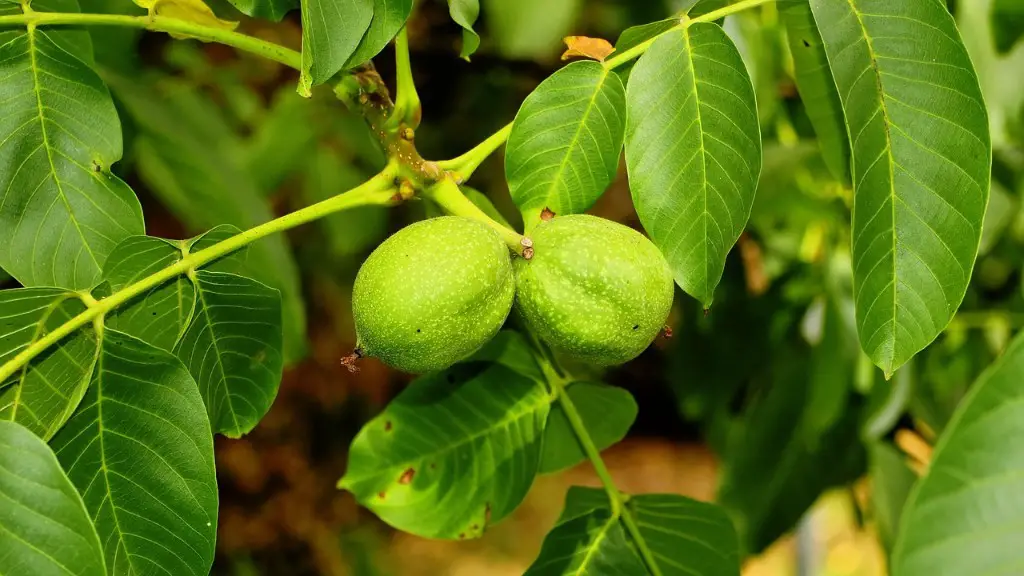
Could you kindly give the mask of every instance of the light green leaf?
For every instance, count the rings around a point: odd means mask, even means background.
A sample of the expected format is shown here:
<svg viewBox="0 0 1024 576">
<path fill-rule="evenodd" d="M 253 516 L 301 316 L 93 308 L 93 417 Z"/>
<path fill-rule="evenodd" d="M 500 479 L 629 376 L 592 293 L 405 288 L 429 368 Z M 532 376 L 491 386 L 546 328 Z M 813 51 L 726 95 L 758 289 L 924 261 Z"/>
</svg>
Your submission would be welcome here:
<svg viewBox="0 0 1024 576">
<path fill-rule="evenodd" d="M 648 573 L 642 561 L 630 547 L 623 527 L 606 507 L 567 521 L 557 526 L 547 535 L 539 556 L 523 576 L 577 576 L 642 575 Z"/>
<path fill-rule="evenodd" d="M 176 346 L 174 350 L 196 380 L 205 402 L 213 430 L 236 438 L 248 433 L 265 415 L 277 394 L 282 374 L 281 341 L 281 300 L 277 291 L 247 277 L 222 272 L 201 270 L 194 274 L 196 306 L 192 322 Z"/>
<path fill-rule="evenodd" d="M 615 51 L 612 55 L 626 51 L 634 47 L 660 35 L 680 24 L 679 18 L 670 18 L 646 24 L 635 26 L 625 29 L 620 35 L 615 44 Z"/>
<path fill-rule="evenodd" d="M 350 449 L 348 467 L 339 485 L 391 526 L 417 535 L 431 538 L 460 539 L 480 537 L 487 526 L 508 516 L 524 498 L 535 477 L 541 453 L 542 432 L 551 401 L 544 385 L 496 364 L 481 369 L 480 365 L 458 365 L 448 370 L 419 377 L 358 433 Z"/>
<path fill-rule="evenodd" d="M 869 472 L 871 483 L 871 508 L 880 539 L 887 551 L 891 552 L 900 523 L 901 515 L 907 499 L 918 478 L 906 463 L 906 456 L 887 443 L 875 442 L 868 446 Z"/>
<path fill-rule="evenodd" d="M 738 51 L 721 27 L 708 23 L 696 23 L 686 29 L 666 34 L 653 43 L 633 69 L 627 91 L 626 157 L 633 201 L 643 226 L 671 264 L 677 284 L 709 308 L 729 251 L 747 224 L 761 167 L 761 143 L 753 88 Z"/>
<path fill-rule="evenodd" d="M 506 175 L 512 197 L 523 213 L 527 232 L 540 221 L 540 214 L 546 208 L 558 215 L 580 213 L 591 207 L 615 176 L 622 145 L 625 122 L 625 91 L 619 76 L 595 61 L 579 61 L 564 67 L 541 83 L 525 100 L 516 117 L 506 147 Z"/>
<path fill-rule="evenodd" d="M 374 16 L 373 0 L 301 0 L 302 28 L 302 54 L 301 71 L 298 90 L 301 95 L 309 97 L 311 87 L 325 82 L 342 69 L 358 47 Z"/>
<path fill-rule="evenodd" d="M 0 531 L 5 535 L 0 541 L 0 573 L 12 575 L 55 576 L 70 574 L 77 576 L 106 576 L 103 554 L 98 536 L 80 496 L 65 474 L 50 448 L 30 431 L 18 424 L 0 421 L 0 497 L 5 503 L 0 509 Z"/>
<path fill-rule="evenodd" d="M 677 495 L 667 494 L 634 495 L 626 505 L 634 516 L 641 535 L 649 548 L 663 576 L 685 576 L 695 574 L 703 576 L 738 576 L 740 572 L 740 560 L 738 538 L 733 522 L 722 507 Z"/>
<path fill-rule="evenodd" d="M 286 13 L 297 7 L 299 3 L 294 0 L 228 0 L 234 7 L 244 14 L 257 18 L 263 18 L 275 21 L 280 21 Z"/>
<path fill-rule="evenodd" d="M 636 419 L 638 408 L 631 394 L 624 389 L 599 383 L 578 382 L 568 385 L 567 393 L 578 411 L 591 438 L 598 449 L 603 450 L 622 440 Z M 560 471 L 585 461 L 587 457 L 560 404 L 556 402 L 550 412 L 545 430 L 544 447 L 539 473 L 551 473 Z"/>
<path fill-rule="evenodd" d="M 199 391 L 184 367 L 171 354 L 108 328 L 104 334 L 101 354 L 89 391 L 76 413 L 51 443 L 71 482 L 77 487 L 100 536 L 109 575 L 141 575 L 207 576 L 214 556 L 218 503 L 212 436 Z"/>
<path fill-rule="evenodd" d="M 475 53 L 480 43 L 479 35 L 474 31 L 473 26 L 477 19 L 480 11 L 479 0 L 448 0 L 449 12 L 452 19 L 463 28 L 462 45 L 460 56 L 465 60 L 469 61 L 471 55 Z"/>
<path fill-rule="evenodd" d="M 226 223 L 246 230 L 275 217 L 252 174 L 245 169 L 241 144 L 210 100 L 186 84 L 162 77 L 110 78 L 111 87 L 135 120 L 139 129 L 135 150 L 140 176 L 158 196 L 190 229 L 200 231 Z M 284 311 L 284 357 L 289 364 L 304 356 L 306 344 L 306 319 L 298 268 L 283 235 L 273 235 L 250 245 L 248 251 L 249 272 L 255 279 L 281 291 Z M 150 89 L 147 80 L 155 84 L 158 78 L 161 90 Z"/>
<path fill-rule="evenodd" d="M 842 107 L 822 41 L 809 4 L 809 0 L 783 0 L 779 5 L 780 16 L 786 27 L 789 46 L 793 61 L 795 80 L 808 117 L 815 131 L 826 164 L 834 176 L 844 183 L 850 183 L 850 147 Z"/>
<path fill-rule="evenodd" d="M 913 0 L 810 0 L 839 92 L 851 138 L 854 193 L 852 244 L 857 322 L 862 348 L 888 376 L 929 343 L 946 326 L 963 299 L 976 257 L 989 189 L 991 150 L 988 120 L 977 77 L 952 18 L 941 2 Z"/>
<path fill-rule="evenodd" d="M 582 0 L 484 0 L 483 9 L 489 33 L 494 40 L 500 53 L 508 59 L 538 59 L 551 58 L 557 54 L 562 42 L 562 38 L 571 32 L 582 4 Z"/>
<path fill-rule="evenodd" d="M 344 68 L 349 69 L 364 63 L 377 55 L 398 33 L 404 25 L 412 10 L 413 0 L 373 0 L 373 17 L 366 32 L 355 51 L 345 64 Z"/>
<path fill-rule="evenodd" d="M 92 69 L 92 48 L 88 33 L 57 28 L 32 28 L 0 32 L 0 101 L 5 112 L 0 120 L 0 219 L 0 265 L 24 286 L 52 286 L 73 289 L 91 289 L 98 281 L 105 257 L 123 237 L 144 232 L 141 208 L 132 190 L 109 170 L 122 156 L 121 126 L 107 88 Z M 32 4 L 36 11 L 79 12 L 75 0 L 51 0 Z M 13 3 L 0 4 L 0 15 L 22 14 L 21 5 Z"/>
<path fill-rule="evenodd" d="M 1018 336 L 1003 355 L 980 376 L 939 439 L 927 473 L 916 486 L 904 510 L 892 562 L 894 576 L 985 574 L 1017 574 L 1024 565 L 1024 524 L 1020 521 L 1024 510 L 1024 445 L 1020 441 L 1024 428 L 1024 336 Z"/>
<path fill-rule="evenodd" d="M 739 0 L 683 0 L 684 7 L 684 11 L 689 17 L 694 18 L 728 6 Z M 686 3 L 691 6 L 685 7 Z"/>
<path fill-rule="evenodd" d="M 98 351 L 98 346 L 94 330 L 91 325 L 77 331 L 46 352 L 36 357 L 15 374 L 8 387 L 0 386 L 0 420 L 17 422 L 45 440 L 49 440 L 64 424 L 79 404 L 89 383 Z M 78 294 L 55 288 L 25 288 L 0 291 L 0 365 L 9 360 L 46 334 L 86 309 Z"/>
</svg>

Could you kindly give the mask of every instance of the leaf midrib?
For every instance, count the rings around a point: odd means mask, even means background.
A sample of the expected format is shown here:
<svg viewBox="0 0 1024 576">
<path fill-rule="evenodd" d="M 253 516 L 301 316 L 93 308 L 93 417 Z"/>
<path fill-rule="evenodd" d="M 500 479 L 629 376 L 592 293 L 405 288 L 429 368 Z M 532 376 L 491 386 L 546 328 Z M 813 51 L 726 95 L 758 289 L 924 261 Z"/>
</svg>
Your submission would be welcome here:
<svg viewBox="0 0 1024 576">
<path fill-rule="evenodd" d="M 693 88 L 696 120 L 700 144 L 699 152 L 701 156 L 703 215 L 703 238 L 704 288 L 703 293 L 705 306 L 710 298 L 710 288 L 709 284 L 711 274 L 708 250 L 708 220 L 711 216 L 708 210 L 708 200 L 709 190 L 707 173 L 708 169 L 708 160 L 704 137 L 703 121 L 701 110 L 701 99 L 697 83 L 697 75 L 695 67 L 694 54 L 689 27 L 681 28 L 686 46 L 686 51 L 690 66 L 690 76 Z"/>
<path fill-rule="evenodd" d="M 206 302 L 205 291 L 200 282 L 196 274 L 188 275 L 192 281 L 196 291 L 196 297 L 201 305 L 201 313 L 206 322 L 205 330 L 208 334 L 211 340 L 211 345 L 214 349 L 215 353 L 216 363 L 220 376 L 221 383 L 224 389 L 224 394 L 228 409 L 234 426 L 231 433 L 239 434 L 241 429 L 239 425 L 237 415 L 234 409 L 228 384 L 228 378 L 223 363 L 222 355 L 219 347 L 217 335 L 214 330 L 214 323 L 209 313 L 209 307 Z"/>
<path fill-rule="evenodd" d="M 575 576 L 583 576 L 595 552 L 607 536 L 608 530 L 619 521 L 617 517 L 613 515 L 609 515 L 601 529 L 592 541 L 592 545 L 588 547 L 587 551 L 581 563 L 575 572 Z"/>
</svg>

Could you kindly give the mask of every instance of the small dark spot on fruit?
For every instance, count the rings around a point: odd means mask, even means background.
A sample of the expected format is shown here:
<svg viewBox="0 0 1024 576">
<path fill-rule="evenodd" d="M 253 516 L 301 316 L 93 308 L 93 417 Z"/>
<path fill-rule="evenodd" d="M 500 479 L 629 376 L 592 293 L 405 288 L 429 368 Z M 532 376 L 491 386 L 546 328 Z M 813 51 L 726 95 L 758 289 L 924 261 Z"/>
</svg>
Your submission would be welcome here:
<svg viewBox="0 0 1024 576">
<path fill-rule="evenodd" d="M 398 481 L 399 485 L 406 485 L 410 484 L 413 479 L 415 475 L 415 469 L 410 467 L 403 472 Z"/>
<path fill-rule="evenodd" d="M 806 47 L 810 47 L 810 45 L 808 41 L 807 40 L 803 40 L 803 45 Z"/>
<path fill-rule="evenodd" d="M 153 316 L 157 316 L 157 312 L 155 311 L 154 311 L 150 314 Z"/>
<path fill-rule="evenodd" d="M 639 329 L 639 325 L 637 324 L 635 324 L 632 329 L 635 331 Z"/>
<path fill-rule="evenodd" d="M 389 420 L 385 422 L 384 430 L 385 432 L 389 432 L 393 429 L 393 425 L 392 421 Z"/>
<path fill-rule="evenodd" d="M 417 329 L 416 332 L 417 333 L 421 333 L 422 331 L 421 329 Z"/>
</svg>

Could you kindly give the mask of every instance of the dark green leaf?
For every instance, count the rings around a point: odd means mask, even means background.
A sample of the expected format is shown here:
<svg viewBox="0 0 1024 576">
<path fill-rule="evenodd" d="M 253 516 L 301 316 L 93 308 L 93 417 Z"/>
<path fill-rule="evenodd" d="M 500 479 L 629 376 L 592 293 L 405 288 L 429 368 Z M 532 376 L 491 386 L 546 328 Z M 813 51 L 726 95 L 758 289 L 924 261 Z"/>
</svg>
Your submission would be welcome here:
<svg viewBox="0 0 1024 576">
<path fill-rule="evenodd" d="M 527 231 L 540 222 L 540 214 L 546 208 L 557 214 L 580 213 L 591 207 L 615 176 L 622 145 L 625 122 L 625 93 L 620 77 L 593 61 L 579 61 L 564 67 L 540 84 L 524 102 L 517 115 L 505 149 L 506 175 L 512 197 L 523 213 Z"/>
<path fill-rule="evenodd" d="M 205 402 L 213 430 L 231 437 L 239 437 L 252 430 L 267 412 L 277 394 L 282 374 L 281 341 L 281 299 L 277 291 L 247 277 L 223 272 L 200 270 L 194 274 L 196 306 L 192 322 L 175 348 L 175 353 L 184 363 L 196 380 Z"/>
<path fill-rule="evenodd" d="M 817 136 L 824 160 L 835 177 L 846 183 L 850 183 L 850 146 L 842 107 L 822 41 L 812 14 L 808 0 L 783 0 L 779 5 L 780 15 L 786 27 L 790 51 L 792 55 L 796 83 L 809 118 Z"/>
<path fill-rule="evenodd" d="M 913 486 L 917 480 L 917 475 L 906 465 L 906 457 L 889 444 L 877 442 L 870 445 L 868 449 L 869 461 L 869 473 L 871 481 L 871 506 L 879 536 L 887 551 L 891 552 L 900 523 L 901 513 Z"/>
<path fill-rule="evenodd" d="M 537 362 L 534 351 L 523 335 L 519 332 L 511 330 L 503 330 L 469 358 L 465 362 L 488 362 L 500 364 L 525 377 L 541 382 L 546 380 Z"/>
<path fill-rule="evenodd" d="M 344 69 L 352 68 L 366 62 L 377 55 L 398 33 L 404 25 L 412 10 L 413 0 L 373 0 L 373 17 L 366 32 L 355 51 L 345 64 Z"/>
<path fill-rule="evenodd" d="M 460 56 L 468 61 L 470 56 L 476 51 L 480 43 L 479 35 L 474 31 L 473 26 L 477 19 L 480 11 L 479 0 L 448 0 L 449 8 L 449 12 L 452 19 L 463 28 L 462 45 Z"/>
<path fill-rule="evenodd" d="M 558 525 L 546 536 L 541 553 L 523 576 L 575 576 L 640 575 L 647 574 L 644 564 L 627 542 L 625 531 L 620 522 L 606 509 L 600 509 Z"/>
<path fill-rule="evenodd" d="M 0 421 L 0 495 L 5 503 L 0 509 L 0 530 L 4 535 L 0 543 L 0 574 L 41 576 L 71 574 L 78 576 L 103 576 L 107 574 L 99 538 L 80 496 L 65 474 L 51 449 L 33 433 L 18 424 Z"/>
<path fill-rule="evenodd" d="M 246 15 L 258 18 L 264 18 L 275 21 L 281 20 L 286 13 L 299 6 L 297 0 L 228 0 L 233 6 Z"/>
<path fill-rule="evenodd" d="M 50 439 L 64 424 L 79 404 L 89 383 L 98 351 L 95 333 L 91 325 L 77 331 L 27 364 L 15 375 L 7 388 L 0 386 L 0 420 L 14 421 L 24 426 L 45 440 Z M 86 309 L 78 294 L 55 288 L 25 288 L 0 291 L 0 365 L 9 360 L 46 334 Z"/>
<path fill-rule="evenodd" d="M 374 17 L 374 0 L 301 0 L 302 28 L 302 60 L 299 84 L 299 93 L 309 98 L 311 87 L 325 82 L 342 69 L 355 52 Z"/>
<path fill-rule="evenodd" d="M 343 257 L 359 254 L 382 240 L 387 235 L 388 211 L 386 207 L 366 206 L 334 213 L 322 218 L 319 223 L 326 237 L 328 250 L 336 256 Z M 367 175 L 344 160 L 336 152 L 325 146 L 317 148 L 309 159 L 302 194 L 307 205 L 327 199 L 358 185 L 367 179 Z"/>
<path fill-rule="evenodd" d="M 620 441 L 626 434 L 636 418 L 638 408 L 631 394 L 624 389 L 599 383 L 577 382 L 568 386 L 567 393 L 578 411 L 591 438 L 598 449 L 603 450 Z M 543 455 L 539 469 L 539 473 L 554 473 L 585 461 L 587 457 L 560 404 L 556 402 L 550 412 L 545 430 Z"/>
<path fill-rule="evenodd" d="M 583 0 L 484 0 L 483 9 L 489 34 L 494 40 L 500 53 L 507 58 L 516 59 L 536 59 L 549 58 L 557 54 L 563 37 L 570 34 Z"/>
<path fill-rule="evenodd" d="M 1024 524 L 1020 521 L 1024 510 L 1024 445 L 1020 441 L 1024 428 L 1024 337 L 1019 335 L 1004 354 L 977 381 L 940 437 L 927 473 L 914 490 L 906 506 L 893 558 L 893 573 L 902 576 L 935 576 L 973 574 L 1016 574 L 1024 563 Z"/>
<path fill-rule="evenodd" d="M 859 352 L 853 322 L 852 301 L 838 302 L 830 296 L 821 303 L 821 337 L 813 349 L 810 359 L 810 374 L 811 382 L 807 404 L 802 424 L 806 440 L 813 444 L 840 418 L 845 407 L 853 384 L 853 372 Z"/>
<path fill-rule="evenodd" d="M 656 40 L 632 70 L 627 92 L 626 156 L 633 200 L 641 222 L 672 267 L 677 284 L 709 308 L 729 251 L 747 224 L 761 167 L 761 144 L 753 89 L 738 51 L 721 27 L 707 23 L 698 23 L 677 32 L 671 32 Z"/>
<path fill-rule="evenodd" d="M 663 494 L 650 494 L 631 497 L 626 507 L 632 512 L 642 537 L 651 551 L 663 576 L 685 576 L 695 574 L 703 576 L 738 576 L 740 572 L 740 560 L 737 534 L 733 522 L 720 506 L 694 500 L 682 496 Z"/>
<path fill-rule="evenodd" d="M 997 51 L 1006 52 L 1013 48 L 1024 35 L 1024 0 L 993 0 L 991 7 L 991 19 Z"/>
<path fill-rule="evenodd" d="M 110 166 L 122 156 L 121 126 L 107 88 L 92 69 L 92 48 L 88 32 L 56 28 L 32 27 L 15 31 L 0 31 L 0 97 L 4 110 L 0 128 L 0 191 L 0 265 L 24 286 L 53 286 L 74 289 L 90 289 L 98 282 L 105 257 L 123 237 L 144 233 L 141 207 L 130 187 L 110 172 Z M 79 12 L 75 0 L 51 0 L 32 4 L 35 11 Z M 22 14 L 20 4 L 4 3 L 0 5 L 0 15 Z"/>
<path fill-rule="evenodd" d="M 535 477 L 541 453 L 542 432 L 551 401 L 544 385 L 496 364 L 483 369 L 468 364 L 418 378 L 358 433 L 351 447 L 347 471 L 338 486 L 353 493 L 358 501 L 392 526 L 417 535 L 434 538 L 459 539 L 479 537 L 490 523 L 497 522 L 512 512 L 524 498 Z"/>
<path fill-rule="evenodd" d="M 268 195 L 276 191 L 283 181 L 300 167 L 306 159 L 321 150 L 329 151 L 326 147 L 318 148 L 318 137 L 332 128 L 334 123 L 324 121 L 324 107 L 318 107 L 317 102 L 299 97 L 291 87 L 284 87 L 276 93 L 270 107 L 255 127 L 255 131 L 245 144 L 243 166 L 259 189 Z"/>
<path fill-rule="evenodd" d="M 888 376 L 930 343 L 948 323 L 964 296 L 978 248 L 989 187 L 991 155 L 988 120 L 977 77 L 950 14 L 941 2 L 912 0 L 810 0 L 814 16 L 821 32 L 844 110 L 852 145 L 854 196 L 852 243 L 857 324 L 863 349 Z"/>
<path fill-rule="evenodd" d="M 206 576 L 210 570 L 214 554 L 218 503 L 212 436 L 199 391 L 191 377 L 179 361 L 168 353 L 129 336 L 107 329 L 104 333 L 101 353 L 92 383 L 79 409 L 52 442 L 59 461 L 80 493 L 99 534 L 109 574 Z"/>
</svg>

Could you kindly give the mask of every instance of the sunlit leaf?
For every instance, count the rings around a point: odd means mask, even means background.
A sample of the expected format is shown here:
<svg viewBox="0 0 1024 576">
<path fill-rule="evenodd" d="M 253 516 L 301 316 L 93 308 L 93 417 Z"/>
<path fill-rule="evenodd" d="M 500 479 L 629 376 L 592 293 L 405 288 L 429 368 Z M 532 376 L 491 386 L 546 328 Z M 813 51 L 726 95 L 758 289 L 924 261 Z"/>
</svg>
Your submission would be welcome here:
<svg viewBox="0 0 1024 576">
<path fill-rule="evenodd" d="M 512 197 L 523 213 L 527 231 L 540 222 L 540 214 L 546 207 L 557 215 L 583 212 L 595 202 L 615 176 L 621 151 L 625 121 L 625 92 L 620 78 L 596 62 L 587 61 L 573 63 L 561 69 L 539 85 L 524 102 L 517 115 L 505 149 L 506 175 Z"/>
<path fill-rule="evenodd" d="M 208 5 L 202 0 L 133 0 L 135 4 L 148 10 L 151 15 L 157 15 L 184 21 L 205 27 L 232 30 L 237 27 L 238 23 L 219 19 Z M 188 38 L 189 36 L 175 33 L 170 35 L 176 38 Z"/>
<path fill-rule="evenodd" d="M 621 33 L 614 47 L 616 53 L 620 53 L 639 45 L 656 37 L 666 32 L 680 24 L 679 18 L 670 18 L 650 23 L 636 26 L 628 28 Z"/>
<path fill-rule="evenodd" d="M 460 52 L 460 56 L 468 61 L 470 56 L 475 53 L 480 43 L 479 35 L 474 31 L 473 26 L 477 19 L 480 11 L 479 0 L 448 0 L 450 18 L 463 28 L 462 40 L 462 47 Z"/>
<path fill-rule="evenodd" d="M 173 351 L 186 365 L 199 387 L 206 405 L 213 430 L 231 437 L 238 437 L 250 431 L 265 415 L 277 394 L 282 374 L 281 339 L 281 299 L 277 291 L 247 277 L 222 272 L 201 270 L 194 274 L 196 301 L 192 322 Z"/>
<path fill-rule="evenodd" d="M 17 422 L 45 440 L 50 439 L 67 420 L 79 404 L 89 383 L 96 359 L 98 345 L 92 324 L 63 339 L 60 343 L 33 359 L 15 374 L 7 387 L 0 386 L 0 420 Z M 51 331 L 86 309 L 85 305 L 76 294 L 58 288 L 26 288 L 0 291 L 0 365 L 9 360 Z"/>
<path fill-rule="evenodd" d="M 606 59 L 615 49 L 610 42 L 602 38 L 596 38 L 584 36 L 568 36 L 563 39 L 567 47 L 566 51 L 562 54 L 561 59 L 566 60 L 579 57 L 602 61 Z"/>
<path fill-rule="evenodd" d="M 852 244 L 857 324 L 863 350 L 888 375 L 929 344 L 948 323 L 964 296 L 978 248 L 989 187 L 991 152 L 988 120 L 977 77 L 950 14 L 941 2 L 910 0 L 810 0 L 839 92 L 851 138 L 854 193 Z"/>
<path fill-rule="evenodd" d="M 90 388 L 78 410 L 52 442 L 59 461 L 80 493 L 99 534 L 109 574 L 206 576 L 210 570 L 214 553 L 218 504 L 212 436 L 199 391 L 184 367 L 171 354 L 108 328 L 104 333 L 101 353 Z"/>
<path fill-rule="evenodd" d="M 0 121 L 0 201 L 0 266 L 25 286 L 53 286 L 74 289 L 91 289 L 98 281 L 105 257 L 121 239 L 144 231 L 140 204 L 129 186 L 110 173 L 110 166 L 122 156 L 121 126 L 107 88 L 92 69 L 92 49 L 88 32 L 57 28 L 31 27 L 0 32 L 0 97 L 4 112 Z M 32 4 L 34 11 L 79 12 L 74 0 L 46 0 Z M 1 3 L 0 15 L 22 14 L 19 3 Z"/>
<path fill-rule="evenodd" d="M 524 498 L 535 477 L 541 453 L 542 432 L 551 401 L 544 385 L 496 364 L 482 369 L 477 365 L 464 365 L 418 378 L 358 433 L 350 449 L 348 468 L 339 485 L 391 526 L 417 535 L 434 538 L 463 539 L 480 537 L 487 526 L 509 515 Z"/>
<path fill-rule="evenodd" d="M 0 530 L 4 535 L 0 543 L 0 574 L 44 575 L 73 574 L 80 576 L 106 576 L 103 554 L 97 533 L 78 493 L 65 474 L 52 451 L 44 442 L 24 427 L 13 423 L 0 421 L 0 496 L 5 501 L 0 510 Z"/>
<path fill-rule="evenodd" d="M 348 59 L 344 68 L 351 68 L 366 62 L 377 55 L 398 33 L 404 25 L 412 10 L 413 0 L 373 0 L 373 16 L 367 29 L 354 53 Z"/>
<path fill-rule="evenodd" d="M 636 418 L 638 408 L 631 394 L 624 389 L 599 383 L 577 382 L 567 386 L 567 391 L 596 447 L 601 450 L 609 447 L 623 439 Z M 556 402 L 550 412 L 545 430 L 544 447 L 539 473 L 556 472 L 583 462 L 587 457 L 560 404 Z"/>
<path fill-rule="evenodd" d="M 983 574 L 1014 574 L 1024 562 L 1024 525 L 1021 521 L 1024 504 L 1024 445 L 1019 441 L 1024 431 L 1024 337 L 1017 337 L 1006 352 L 977 381 L 940 437 L 928 470 L 911 495 L 904 511 L 893 559 L 893 572 L 896 576 Z"/>
<path fill-rule="evenodd" d="M 817 136 L 826 163 L 833 174 L 843 182 L 850 183 L 850 145 L 841 104 L 822 41 L 813 17 L 808 0 L 784 0 L 779 3 L 780 16 L 786 27 L 790 51 L 792 55 L 796 83 L 809 118 Z"/>
<path fill-rule="evenodd" d="M 753 88 L 737 49 L 721 27 L 714 24 L 700 23 L 664 35 L 653 43 L 633 69 L 627 89 L 626 157 L 633 201 L 643 226 L 671 264 L 677 284 L 709 308 L 729 251 L 747 224 L 761 167 L 761 144 Z"/>
<path fill-rule="evenodd" d="M 302 59 L 298 93 L 308 97 L 312 86 L 322 84 L 343 68 L 355 52 L 374 17 L 374 0 L 301 0 L 302 28 Z"/>
</svg>

